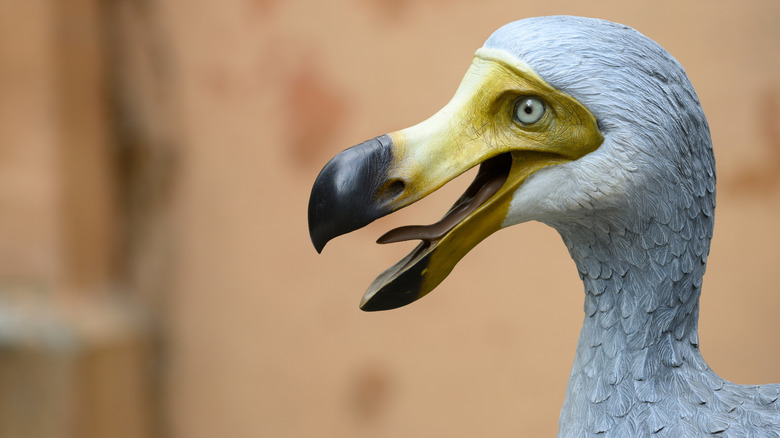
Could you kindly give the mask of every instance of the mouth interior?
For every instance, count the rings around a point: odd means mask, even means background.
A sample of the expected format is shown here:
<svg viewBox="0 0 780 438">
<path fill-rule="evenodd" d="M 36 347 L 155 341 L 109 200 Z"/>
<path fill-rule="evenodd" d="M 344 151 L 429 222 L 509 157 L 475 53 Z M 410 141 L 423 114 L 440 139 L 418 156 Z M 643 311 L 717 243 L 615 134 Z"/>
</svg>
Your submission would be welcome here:
<svg viewBox="0 0 780 438">
<path fill-rule="evenodd" d="M 511 152 L 500 154 L 481 163 L 475 178 L 463 194 L 454 204 L 441 220 L 431 225 L 413 225 L 398 227 L 387 232 L 378 239 L 377 243 L 383 244 L 420 239 L 422 243 L 413 251 L 413 255 L 407 258 L 407 265 L 416 259 L 453 229 L 459 223 L 465 219 L 499 191 L 507 179 L 512 163 Z"/>
</svg>

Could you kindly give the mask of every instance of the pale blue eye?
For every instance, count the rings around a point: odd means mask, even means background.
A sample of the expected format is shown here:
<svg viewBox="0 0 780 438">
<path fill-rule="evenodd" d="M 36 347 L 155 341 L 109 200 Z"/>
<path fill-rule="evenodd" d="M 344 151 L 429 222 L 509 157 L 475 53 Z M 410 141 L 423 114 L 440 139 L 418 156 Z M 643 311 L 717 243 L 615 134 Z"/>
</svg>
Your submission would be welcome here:
<svg viewBox="0 0 780 438">
<path fill-rule="evenodd" d="M 519 99 L 514 108 L 514 119 L 524 125 L 529 125 L 535 123 L 541 119 L 545 112 L 545 104 L 541 99 L 534 97 L 526 97 Z"/>
</svg>

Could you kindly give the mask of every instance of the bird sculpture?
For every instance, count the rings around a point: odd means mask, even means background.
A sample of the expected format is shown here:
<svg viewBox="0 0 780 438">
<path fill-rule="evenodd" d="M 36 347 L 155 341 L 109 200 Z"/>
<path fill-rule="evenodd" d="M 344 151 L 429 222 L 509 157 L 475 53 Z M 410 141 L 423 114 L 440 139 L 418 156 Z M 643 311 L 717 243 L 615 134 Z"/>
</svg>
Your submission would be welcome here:
<svg viewBox="0 0 780 438">
<path fill-rule="evenodd" d="M 736 437 L 780 437 L 780 384 L 742 386 L 722 379 L 710 369 L 700 353 L 697 330 L 700 292 L 713 230 L 715 199 L 715 165 L 708 124 L 697 96 L 682 66 L 658 44 L 627 26 L 596 19 L 560 16 L 527 19 L 507 24 L 493 33 L 478 51 L 454 97 L 442 110 L 418 125 L 369 140 L 339 153 L 327 163 L 313 184 L 308 211 L 311 240 L 319 253 L 331 238 L 352 231 L 423 198 L 462 173 L 479 164 L 476 178 L 441 220 L 433 225 L 397 227 L 379 238 L 379 244 L 417 239 L 422 242 L 406 257 L 379 275 L 367 290 L 359 306 L 366 311 L 386 310 L 409 304 L 434 290 L 468 251 L 496 230 L 529 221 L 540 221 L 558 231 L 576 265 L 584 285 L 584 320 L 559 422 L 559 437 L 695 437 L 713 435 Z"/>
</svg>

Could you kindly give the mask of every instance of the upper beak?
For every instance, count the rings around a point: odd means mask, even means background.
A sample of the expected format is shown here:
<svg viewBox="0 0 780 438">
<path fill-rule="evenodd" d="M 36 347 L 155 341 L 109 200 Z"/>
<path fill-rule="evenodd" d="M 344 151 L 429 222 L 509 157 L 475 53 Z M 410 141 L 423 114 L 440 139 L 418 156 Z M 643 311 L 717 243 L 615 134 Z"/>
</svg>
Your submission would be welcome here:
<svg viewBox="0 0 780 438">
<path fill-rule="evenodd" d="M 372 283 L 361 302 L 362 310 L 384 310 L 402 306 L 422 297 L 438 285 L 465 254 L 486 237 L 502 227 L 514 192 L 532 173 L 544 167 L 574 160 L 596 149 L 603 139 L 592 114 L 577 101 L 551 87 L 523 65 L 518 64 L 505 52 L 481 49 L 451 102 L 431 118 L 413 127 L 361 143 L 336 155 L 323 169 L 314 183 L 309 203 L 309 228 L 313 244 L 319 253 L 330 239 L 363 227 L 374 220 L 419 200 L 471 168 L 480 165 L 476 179 L 440 222 L 432 225 L 403 227 L 390 231 L 379 239 L 380 244 L 418 238 L 422 241 L 412 253 L 384 272 Z M 538 96 L 546 101 L 547 113 L 535 126 L 519 126 L 511 116 L 518 96 Z"/>
<path fill-rule="evenodd" d="M 392 143 L 389 136 L 385 135 L 359 144 L 340 153 L 330 160 L 322 170 L 314 183 L 310 197 L 308 213 L 310 236 L 317 252 L 321 252 L 327 242 L 335 237 L 358 229 L 391 212 L 382 190 L 386 183 L 388 172 L 394 161 Z"/>
</svg>

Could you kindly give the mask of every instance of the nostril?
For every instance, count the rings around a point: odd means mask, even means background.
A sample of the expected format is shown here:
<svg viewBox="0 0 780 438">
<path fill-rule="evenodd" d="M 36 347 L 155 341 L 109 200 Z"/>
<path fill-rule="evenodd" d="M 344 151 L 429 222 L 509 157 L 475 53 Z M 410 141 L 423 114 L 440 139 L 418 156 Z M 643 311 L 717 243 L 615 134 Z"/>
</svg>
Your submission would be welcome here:
<svg viewBox="0 0 780 438">
<path fill-rule="evenodd" d="M 383 203 L 387 203 L 393 201 L 403 193 L 405 189 L 405 183 L 401 180 L 395 179 L 389 181 L 378 190 L 377 195 L 378 200 Z"/>
</svg>

